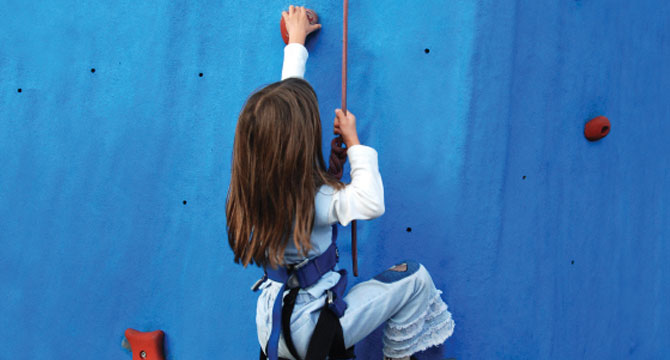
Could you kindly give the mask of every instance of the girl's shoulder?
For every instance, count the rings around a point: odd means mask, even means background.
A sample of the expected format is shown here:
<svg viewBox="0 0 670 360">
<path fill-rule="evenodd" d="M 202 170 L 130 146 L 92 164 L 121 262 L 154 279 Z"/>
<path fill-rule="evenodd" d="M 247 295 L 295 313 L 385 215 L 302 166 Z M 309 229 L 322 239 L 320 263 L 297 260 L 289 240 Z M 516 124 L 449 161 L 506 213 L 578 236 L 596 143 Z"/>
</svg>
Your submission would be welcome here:
<svg viewBox="0 0 670 360">
<path fill-rule="evenodd" d="M 332 202 L 334 196 L 338 190 L 335 189 L 328 184 L 324 184 L 317 190 L 315 198 L 315 225 L 326 226 L 330 224 L 328 219 Z"/>
</svg>

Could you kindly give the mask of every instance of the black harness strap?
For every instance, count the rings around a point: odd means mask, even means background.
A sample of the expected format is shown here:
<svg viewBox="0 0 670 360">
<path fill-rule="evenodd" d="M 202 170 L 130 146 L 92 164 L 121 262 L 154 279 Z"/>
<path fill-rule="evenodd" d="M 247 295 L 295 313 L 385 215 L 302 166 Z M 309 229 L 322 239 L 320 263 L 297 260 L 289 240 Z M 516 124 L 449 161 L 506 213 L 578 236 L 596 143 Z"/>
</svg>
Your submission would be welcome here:
<svg viewBox="0 0 670 360">
<path fill-rule="evenodd" d="M 326 355 L 330 359 L 351 359 L 355 358 L 354 351 L 354 346 L 346 350 L 343 335 L 343 331 L 339 319 L 335 313 L 326 305 L 322 309 L 317 324 L 311 337 L 306 357 L 306 360 L 319 360 L 326 359 Z"/>
<path fill-rule="evenodd" d="M 343 332 L 338 316 L 331 310 L 326 301 L 326 305 L 320 310 L 320 315 L 310 340 L 305 360 L 334 360 L 355 359 L 354 346 L 347 349 L 345 347 Z M 295 302 L 300 288 L 292 288 L 289 292 L 283 299 L 282 314 L 282 332 L 286 345 L 294 359 L 301 360 L 295 347 L 291 334 L 290 319 L 295 306 Z M 259 360 L 267 360 L 267 356 L 261 347 Z M 289 360 L 280 357 L 279 360 Z"/>
<path fill-rule="evenodd" d="M 290 322 L 291 318 L 295 305 L 296 298 L 300 289 L 301 288 L 294 288 L 289 291 L 289 293 L 284 297 L 283 301 L 284 301 L 282 309 L 282 330 L 285 342 L 292 356 L 296 359 L 301 360 L 298 354 L 292 339 Z"/>
<path fill-rule="evenodd" d="M 346 349 L 344 344 L 343 331 L 337 315 L 326 305 L 321 309 L 319 318 L 311 338 L 305 360 L 324 360 L 328 355 L 328 359 L 354 359 L 353 347 Z M 283 300 L 282 317 L 282 330 L 285 342 L 292 356 L 298 360 L 302 359 L 298 354 L 292 339 L 290 324 L 290 319 L 295 306 L 296 298 L 300 289 L 295 288 L 290 290 Z"/>
<path fill-rule="evenodd" d="M 339 319 L 335 313 L 326 305 L 321 309 L 319 318 L 316 325 L 309 343 L 307 354 L 305 360 L 323 360 L 327 358 L 330 360 L 347 359 L 354 359 L 355 357 L 353 346 L 346 350 L 345 346 L 343 332 Z M 284 302 L 282 312 L 282 330 L 285 342 L 290 352 L 295 359 L 300 360 L 301 358 L 298 354 L 292 339 L 290 327 L 290 318 L 294 308 L 299 288 L 293 288 L 284 298 Z M 260 360 L 268 360 L 261 347 L 260 356 Z"/>
</svg>

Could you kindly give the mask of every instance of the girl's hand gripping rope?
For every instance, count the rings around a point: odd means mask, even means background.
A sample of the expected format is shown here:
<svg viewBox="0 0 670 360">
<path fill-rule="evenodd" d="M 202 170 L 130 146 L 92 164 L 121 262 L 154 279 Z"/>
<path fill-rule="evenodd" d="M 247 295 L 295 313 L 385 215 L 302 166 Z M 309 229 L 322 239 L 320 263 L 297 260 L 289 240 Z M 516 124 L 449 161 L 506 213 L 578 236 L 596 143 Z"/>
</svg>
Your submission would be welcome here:
<svg viewBox="0 0 670 360">
<path fill-rule="evenodd" d="M 348 110 L 345 116 L 344 112 L 340 109 L 336 109 L 335 112 L 336 116 L 334 120 L 334 134 L 342 136 L 344 142 L 349 149 L 351 146 L 360 144 L 357 134 L 356 125 L 356 117 Z"/>
</svg>

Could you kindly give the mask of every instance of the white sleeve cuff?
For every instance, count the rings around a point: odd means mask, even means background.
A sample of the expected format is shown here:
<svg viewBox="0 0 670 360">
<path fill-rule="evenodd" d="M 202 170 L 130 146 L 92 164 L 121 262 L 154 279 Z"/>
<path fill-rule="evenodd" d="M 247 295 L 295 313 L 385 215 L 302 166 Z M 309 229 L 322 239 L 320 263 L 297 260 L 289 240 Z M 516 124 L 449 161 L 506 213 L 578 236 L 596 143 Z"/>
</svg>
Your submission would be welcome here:
<svg viewBox="0 0 670 360">
<path fill-rule="evenodd" d="M 349 173 L 351 174 L 357 169 L 363 167 L 367 167 L 374 172 L 378 172 L 378 154 L 376 150 L 372 147 L 360 144 L 357 144 L 347 148 L 347 156 L 350 163 L 351 172 Z"/>
<path fill-rule="evenodd" d="M 283 80 L 290 77 L 304 78 L 305 66 L 309 55 L 307 50 L 301 43 L 290 43 L 284 47 L 284 59 L 281 79 Z"/>
</svg>

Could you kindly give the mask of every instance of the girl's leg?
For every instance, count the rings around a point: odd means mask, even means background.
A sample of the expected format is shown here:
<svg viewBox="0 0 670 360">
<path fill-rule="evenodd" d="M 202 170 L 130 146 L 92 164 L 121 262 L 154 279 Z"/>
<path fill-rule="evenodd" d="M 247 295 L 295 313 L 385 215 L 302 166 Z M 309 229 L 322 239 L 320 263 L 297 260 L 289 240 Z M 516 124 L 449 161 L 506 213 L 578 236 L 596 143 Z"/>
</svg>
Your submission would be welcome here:
<svg viewBox="0 0 670 360">
<path fill-rule="evenodd" d="M 390 358 L 399 359 L 408 356 L 432 346 L 442 344 L 453 332 L 454 324 L 446 305 L 440 298 L 441 291 L 435 288 L 433 281 L 426 269 L 419 263 L 408 261 L 387 270 L 370 280 L 358 284 L 351 289 L 345 299 L 348 306 L 344 316 L 340 319 L 343 329 L 345 344 L 348 347 L 360 341 L 388 319 L 384 332 L 384 355 Z"/>
</svg>

